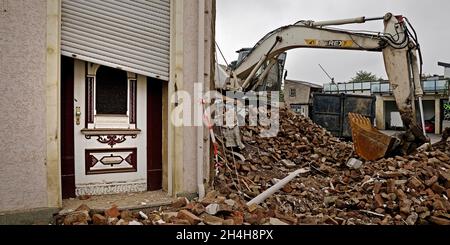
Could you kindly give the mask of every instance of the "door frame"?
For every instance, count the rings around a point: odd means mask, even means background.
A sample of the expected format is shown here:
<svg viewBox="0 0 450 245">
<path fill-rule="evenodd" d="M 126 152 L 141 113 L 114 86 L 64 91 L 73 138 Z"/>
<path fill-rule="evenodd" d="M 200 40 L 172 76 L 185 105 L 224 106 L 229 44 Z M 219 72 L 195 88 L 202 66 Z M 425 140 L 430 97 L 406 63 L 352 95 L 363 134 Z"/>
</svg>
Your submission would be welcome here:
<svg viewBox="0 0 450 245">
<path fill-rule="evenodd" d="M 61 59 L 61 123 L 61 173 L 62 199 L 76 197 L 75 184 L 75 156 L 74 117 L 74 82 L 75 77 L 74 72 L 75 59 L 70 57 L 62 56 Z M 147 116 L 146 120 L 147 128 L 147 140 L 146 144 L 147 152 L 146 158 L 147 174 L 147 191 L 162 190 L 162 181 L 163 177 L 162 164 L 162 139 L 163 129 L 162 125 L 163 116 L 162 112 L 163 102 L 163 81 L 147 77 Z"/>
<path fill-rule="evenodd" d="M 66 56 L 61 56 L 61 133 L 61 183 L 62 197 L 63 199 L 68 198 L 75 197 L 75 181 L 74 136 L 74 110 L 73 112 L 74 104 L 74 59 Z"/>
<path fill-rule="evenodd" d="M 150 191 L 158 190 L 162 189 L 162 179 L 163 175 L 162 166 L 162 139 L 163 129 L 162 125 L 163 117 L 162 113 L 163 101 L 162 93 L 163 85 L 163 81 L 148 77 L 147 78 L 147 190 Z"/>
</svg>

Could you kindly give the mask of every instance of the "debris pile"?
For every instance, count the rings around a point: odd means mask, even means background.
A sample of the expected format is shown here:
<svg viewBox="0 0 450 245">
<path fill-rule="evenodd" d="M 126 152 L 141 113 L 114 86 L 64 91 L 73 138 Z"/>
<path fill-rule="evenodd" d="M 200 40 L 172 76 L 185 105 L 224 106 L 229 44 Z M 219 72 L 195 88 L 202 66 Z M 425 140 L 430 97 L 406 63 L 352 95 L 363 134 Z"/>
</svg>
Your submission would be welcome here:
<svg viewBox="0 0 450 245">
<path fill-rule="evenodd" d="M 57 224 L 161 225 L 172 224 L 195 225 L 222 225 L 267 224 L 277 225 L 290 224 L 325 224 L 338 225 L 371 224 L 392 225 L 437 224 L 446 225 L 450 224 L 450 203 L 448 199 L 450 195 L 450 149 L 445 141 L 439 143 L 428 149 L 422 149 L 410 156 L 401 156 L 373 161 L 361 161 L 355 154 L 351 143 L 341 141 L 310 120 L 286 110 L 280 110 L 280 129 L 277 137 L 261 137 L 260 133 L 263 127 L 240 127 L 244 149 L 225 147 L 222 129 L 215 127 L 216 137 L 219 144 L 218 170 L 212 185 L 215 190 L 211 191 L 201 200 L 190 201 L 185 198 L 178 198 L 171 206 L 148 212 L 120 210 L 115 206 L 101 213 L 96 213 L 83 205 L 73 212 L 58 215 Z M 293 172 L 300 169 L 300 174 L 261 202 L 248 205 L 249 202 Z"/>
<path fill-rule="evenodd" d="M 248 201 L 273 185 L 296 169 L 307 168 L 310 172 L 301 174 L 259 205 L 272 217 L 281 217 L 290 224 L 428 224 L 450 224 L 450 204 L 448 198 L 450 194 L 450 160 L 445 143 L 433 149 L 422 150 L 414 155 L 384 159 L 375 162 L 357 160 L 351 144 L 335 138 L 328 132 L 308 119 L 286 110 L 280 110 L 280 131 L 277 137 L 267 138 L 258 136 L 263 127 L 242 127 L 241 131 L 243 143 L 246 147 L 237 154 L 229 149 L 221 148 L 224 165 L 216 179 L 215 188 L 224 195 L 235 194 Z M 222 132 L 218 131 L 219 138 Z"/>
</svg>

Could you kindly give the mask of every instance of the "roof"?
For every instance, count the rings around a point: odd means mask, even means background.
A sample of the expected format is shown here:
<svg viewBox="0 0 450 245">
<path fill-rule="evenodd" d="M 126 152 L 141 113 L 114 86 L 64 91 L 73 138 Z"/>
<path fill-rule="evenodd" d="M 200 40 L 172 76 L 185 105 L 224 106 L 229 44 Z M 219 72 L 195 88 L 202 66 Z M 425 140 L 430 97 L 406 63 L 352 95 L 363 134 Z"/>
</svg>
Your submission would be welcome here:
<svg viewBox="0 0 450 245">
<path fill-rule="evenodd" d="M 249 51 L 253 48 L 241 48 L 241 49 L 236 51 L 236 53 L 244 52 Z"/>
<path fill-rule="evenodd" d="M 438 66 L 442 66 L 446 68 L 450 68 L 450 63 L 438 62 Z"/>
<path fill-rule="evenodd" d="M 304 81 L 292 80 L 286 79 L 285 82 L 288 82 L 300 84 L 314 88 L 323 88 L 322 85 L 320 85 Z"/>
</svg>

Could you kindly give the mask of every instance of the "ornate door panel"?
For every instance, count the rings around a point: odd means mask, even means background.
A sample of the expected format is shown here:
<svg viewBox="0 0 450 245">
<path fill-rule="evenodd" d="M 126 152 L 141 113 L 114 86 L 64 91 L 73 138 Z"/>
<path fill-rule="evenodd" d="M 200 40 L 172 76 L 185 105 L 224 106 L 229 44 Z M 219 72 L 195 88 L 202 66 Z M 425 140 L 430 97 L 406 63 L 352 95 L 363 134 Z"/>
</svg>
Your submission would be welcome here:
<svg viewBox="0 0 450 245">
<path fill-rule="evenodd" d="M 110 194 L 124 192 L 147 191 L 147 82 L 144 76 L 75 59 L 74 70 L 74 97 L 73 110 L 75 118 L 73 122 L 75 163 L 75 195 L 89 195 Z"/>
</svg>

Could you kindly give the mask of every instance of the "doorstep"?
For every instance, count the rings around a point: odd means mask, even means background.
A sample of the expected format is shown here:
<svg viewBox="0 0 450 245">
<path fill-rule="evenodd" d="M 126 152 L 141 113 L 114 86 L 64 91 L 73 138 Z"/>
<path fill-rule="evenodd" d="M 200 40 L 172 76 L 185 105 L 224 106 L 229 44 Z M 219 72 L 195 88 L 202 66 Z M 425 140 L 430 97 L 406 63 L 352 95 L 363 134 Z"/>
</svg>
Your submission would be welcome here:
<svg viewBox="0 0 450 245">
<path fill-rule="evenodd" d="M 116 205 L 118 209 L 123 210 L 127 209 L 128 210 L 144 209 L 153 208 L 170 205 L 175 199 L 162 190 L 158 191 L 154 191 L 135 193 L 125 193 L 108 195 L 88 196 L 87 195 L 87 199 L 78 197 L 74 198 L 64 199 L 63 202 L 61 213 L 73 211 L 81 205 L 84 204 L 93 210 L 98 211 L 103 211 L 109 208 L 113 205 Z"/>
</svg>

